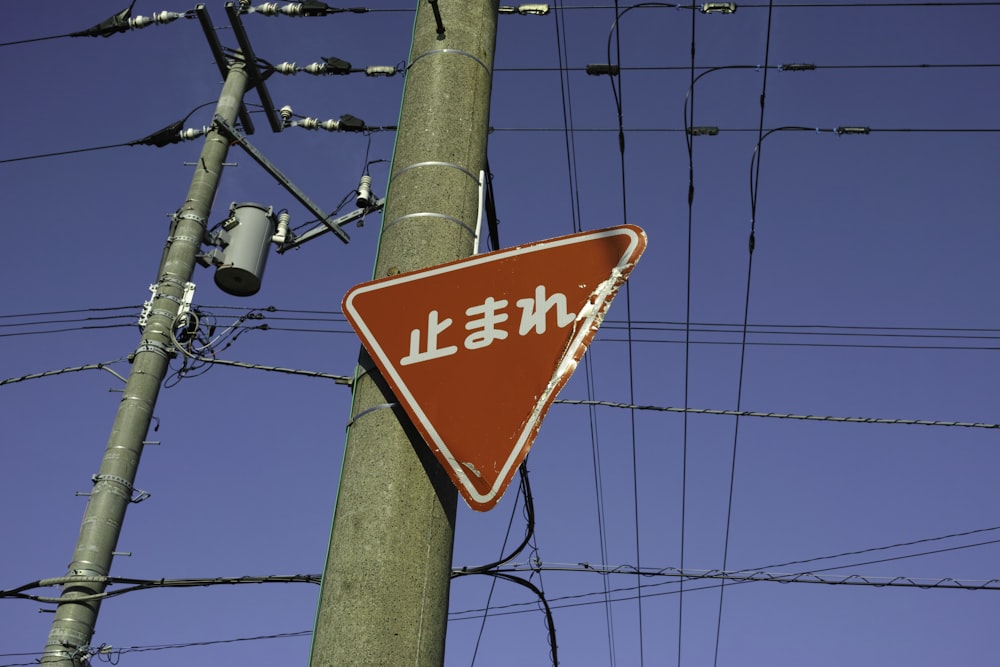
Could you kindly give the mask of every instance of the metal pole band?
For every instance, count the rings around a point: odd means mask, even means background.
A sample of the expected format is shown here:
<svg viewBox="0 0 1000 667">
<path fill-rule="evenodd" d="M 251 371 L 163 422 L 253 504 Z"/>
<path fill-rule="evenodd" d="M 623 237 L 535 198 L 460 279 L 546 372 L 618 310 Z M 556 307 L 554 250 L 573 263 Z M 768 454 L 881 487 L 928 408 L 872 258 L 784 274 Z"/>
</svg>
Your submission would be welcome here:
<svg viewBox="0 0 1000 667">
<path fill-rule="evenodd" d="M 200 239 L 196 237 L 189 236 L 183 235 L 178 235 L 174 236 L 168 236 L 168 242 L 172 243 L 176 241 L 189 241 L 200 245 Z"/>
<path fill-rule="evenodd" d="M 410 62 L 407 66 L 408 70 L 418 61 L 423 58 L 431 55 L 444 54 L 455 54 L 467 57 L 479 64 L 483 68 L 487 75 L 491 74 L 490 70 L 485 63 L 475 56 L 465 51 L 454 49 L 438 49 L 425 52 L 414 58 Z"/>
<path fill-rule="evenodd" d="M 473 237 L 477 236 L 475 230 L 465 223 L 453 217 L 444 214 L 428 212 L 422 212 L 404 215 L 396 218 L 383 226 L 382 233 L 384 234 L 389 228 L 398 223 L 411 218 L 422 217 L 432 217 L 447 220 L 455 223 L 467 230 Z"/>
<path fill-rule="evenodd" d="M 150 311 L 150 315 L 154 315 L 159 316 L 172 321 L 177 317 L 173 312 L 160 309 L 154 309 Z M 165 295 L 161 295 L 161 298 L 171 298 Z"/>
<path fill-rule="evenodd" d="M 169 286 L 182 292 L 182 295 L 186 290 L 187 282 L 173 277 L 169 274 L 165 274 L 160 277 L 159 282 L 150 288 L 156 288 L 152 299 L 165 298 L 174 301 L 179 305 L 183 305 L 183 298 L 165 293 L 159 288 Z"/>
<path fill-rule="evenodd" d="M 204 217 L 192 212 L 186 212 L 177 215 L 176 219 L 180 220 L 182 219 L 186 219 L 194 221 L 204 227 L 207 223 L 207 219 Z"/>
<path fill-rule="evenodd" d="M 92 481 L 95 485 L 100 481 L 114 482 L 126 488 L 131 493 L 134 489 L 133 485 L 128 480 L 114 475 L 106 474 L 101 475 L 99 474 L 92 475 Z"/>
<path fill-rule="evenodd" d="M 145 352 L 150 352 L 159 355 L 165 359 L 169 360 L 171 356 L 169 347 L 156 341 L 148 340 L 139 345 L 136 350 L 136 353 Z"/>
<path fill-rule="evenodd" d="M 390 176 L 390 182 L 401 174 L 412 169 L 421 167 L 432 166 L 446 167 L 455 169 L 465 174 L 475 181 L 477 185 L 480 185 L 479 176 L 457 164 L 440 161 L 426 161 L 408 165 L 397 170 Z"/>
</svg>

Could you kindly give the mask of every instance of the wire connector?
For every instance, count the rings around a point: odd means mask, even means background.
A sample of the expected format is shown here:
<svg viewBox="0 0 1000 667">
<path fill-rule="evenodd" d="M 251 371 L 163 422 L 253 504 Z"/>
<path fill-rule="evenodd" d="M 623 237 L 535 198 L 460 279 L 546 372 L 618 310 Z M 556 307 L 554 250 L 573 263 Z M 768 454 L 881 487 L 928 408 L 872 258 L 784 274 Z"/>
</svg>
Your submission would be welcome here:
<svg viewBox="0 0 1000 667">
<path fill-rule="evenodd" d="M 869 127 L 859 126 L 840 126 L 835 129 L 836 135 L 866 135 L 870 134 L 871 130 Z"/>
<path fill-rule="evenodd" d="M 702 4 L 699 10 L 704 14 L 716 13 L 721 14 L 732 14 L 736 12 L 737 6 L 735 2 L 707 2 Z"/>
<path fill-rule="evenodd" d="M 165 25 L 181 18 L 186 18 L 188 14 L 168 11 L 161 11 L 149 17 L 141 16 L 137 16 L 128 20 L 128 25 L 130 29 L 142 29 L 154 24 Z"/>
<path fill-rule="evenodd" d="M 550 12 L 550 8 L 548 4 L 524 4 L 517 6 L 501 6 L 497 9 L 499 14 L 537 15 L 538 16 L 546 15 Z"/>
<path fill-rule="evenodd" d="M 253 7 L 247 3 L 243 10 L 246 13 L 259 13 L 266 16 L 275 16 L 279 14 L 290 16 L 314 17 L 346 12 L 357 13 L 365 13 L 370 11 L 365 7 L 343 8 L 335 8 L 317 0 L 305 0 L 298 3 L 291 3 L 281 6 L 275 2 L 269 2 Z"/>
<path fill-rule="evenodd" d="M 370 66 L 364 69 L 366 76 L 372 77 L 388 77 L 396 75 L 401 70 L 394 66 Z"/>
<path fill-rule="evenodd" d="M 816 65 L 811 63 L 790 63 L 780 65 L 778 69 L 780 71 L 812 71 L 817 69 Z"/>
<path fill-rule="evenodd" d="M 718 135 L 720 130 L 717 126 L 695 126 L 687 128 L 687 133 L 691 136 L 714 136 Z"/>
<path fill-rule="evenodd" d="M 148 17 L 141 16 L 131 17 L 131 5 L 100 23 L 85 30 L 73 33 L 69 36 L 78 37 L 85 36 L 98 37 L 109 37 L 114 34 L 136 29 L 141 29 L 156 24 L 167 24 L 181 18 L 193 18 L 195 14 L 163 11 Z"/>
<path fill-rule="evenodd" d="M 308 130 L 314 130 L 323 129 L 332 132 L 337 131 L 360 132 L 365 130 L 365 126 L 364 121 L 349 114 L 343 114 L 339 120 L 331 119 L 321 121 L 317 118 L 304 118 L 300 120 L 287 122 L 287 127 L 301 127 Z"/>
<path fill-rule="evenodd" d="M 595 76 L 606 75 L 615 76 L 620 73 L 620 67 L 616 64 L 609 64 L 600 63 L 596 64 L 588 64 L 586 67 L 586 72 L 588 75 Z"/>
</svg>

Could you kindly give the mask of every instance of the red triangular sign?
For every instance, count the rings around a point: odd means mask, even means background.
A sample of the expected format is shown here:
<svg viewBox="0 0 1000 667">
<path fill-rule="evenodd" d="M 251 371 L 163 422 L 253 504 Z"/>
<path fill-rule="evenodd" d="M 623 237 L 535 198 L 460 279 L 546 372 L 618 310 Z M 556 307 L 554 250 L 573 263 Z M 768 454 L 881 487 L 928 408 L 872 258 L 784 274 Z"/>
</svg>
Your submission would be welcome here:
<svg viewBox="0 0 1000 667">
<path fill-rule="evenodd" d="M 414 424 L 471 507 L 484 512 L 498 503 L 531 445 L 549 406 L 571 375 L 604 318 L 605 311 L 646 247 L 645 233 L 636 226 L 627 225 L 540 241 L 365 283 L 352 288 L 343 299 L 343 311 Z"/>
</svg>

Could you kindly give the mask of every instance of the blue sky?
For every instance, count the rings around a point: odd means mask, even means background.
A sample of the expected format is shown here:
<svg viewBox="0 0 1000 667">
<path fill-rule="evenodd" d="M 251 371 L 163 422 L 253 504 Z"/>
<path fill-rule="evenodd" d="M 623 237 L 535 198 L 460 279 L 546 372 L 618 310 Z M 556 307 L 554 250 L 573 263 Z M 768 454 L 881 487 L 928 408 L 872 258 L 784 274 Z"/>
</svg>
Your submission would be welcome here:
<svg viewBox="0 0 1000 667">
<path fill-rule="evenodd" d="M 743 4 L 731 15 L 695 13 L 696 75 L 715 67 L 694 85 L 693 125 L 720 129 L 685 143 L 685 101 L 691 81 L 692 8 L 621 6 L 617 32 L 615 6 L 572 2 L 547 16 L 499 16 L 489 149 L 503 247 L 628 222 L 646 229 L 649 247 L 562 398 L 644 406 L 996 424 L 999 420 L 995 248 L 1000 244 L 999 4 Z M 528 459 L 536 517 L 534 548 L 515 559 L 546 566 L 531 577 L 552 604 L 561 664 L 802 665 L 991 664 L 997 592 L 764 582 L 745 584 L 689 581 L 680 596 L 675 577 L 637 577 L 632 571 L 745 569 L 795 573 L 837 567 L 818 576 L 906 577 L 980 582 L 998 577 L 997 429 L 844 423 L 555 404 Z M 126 143 L 152 133 L 218 97 L 220 77 L 197 22 L 184 20 L 106 38 L 68 38 L 3 46 L 0 169 L 8 233 L 0 258 L 5 285 L 0 379 L 125 358 L 139 342 L 135 319 L 153 281 L 171 214 L 182 204 L 201 141 L 158 148 L 133 146 L 21 161 L 12 158 Z M 113 575 L 144 579 L 319 573 L 323 568 L 349 410 L 349 389 L 326 380 L 215 365 L 167 381 L 136 484 L 152 496 L 128 511 Z M 110 430 L 121 382 L 93 369 L 0 385 L 5 481 L 0 487 L 3 590 L 65 573 L 89 490 Z M 306 664 L 319 587 L 307 583 L 136 591 L 105 601 L 93 642 L 122 649 L 121 664 Z M 360 343 L 338 310 L 345 291 L 371 277 L 380 219 L 373 214 L 345 246 L 329 235 L 269 261 L 260 294 L 243 300 L 218 291 L 207 269 L 197 270 L 195 304 L 237 335 L 216 349 L 218 359 L 351 375 Z M 337 56 L 359 67 L 405 63 L 416 3 L 391 2 L 319 19 L 245 17 L 258 56 L 273 63 Z M 543 616 L 527 589 L 490 577 L 463 577 L 452 582 L 447 665 L 548 664 Z M 395 133 L 346 134 L 292 128 L 274 135 L 259 112 L 251 141 L 327 212 L 352 194 L 368 161 L 376 193 L 384 193 Z M 373 127 L 396 125 L 403 78 L 315 77 L 302 73 L 267 80 L 274 103 L 320 120 L 354 114 Z M 522 504 L 514 488 L 486 514 L 459 507 L 454 566 L 490 563 L 524 534 Z M 5 3 L 0 43 L 81 31 L 123 8 L 101 2 Z M 289 209 L 294 227 L 312 217 L 249 158 L 234 148 L 213 210 L 212 225 L 237 201 Z M 0 665 L 31 663 L 45 643 L 52 605 L 0 599 Z M 608 37 L 621 77 L 587 76 L 585 65 L 608 62 Z M 138 1 L 134 14 L 192 9 L 183 3 Z M 967 535 L 835 558 L 826 557 L 957 534 Z M 211 106 L 194 113 L 185 127 L 208 125 Z M 207 6 L 217 26 L 228 25 L 222 3 Z M 626 136 L 620 154 L 614 80 Z M 812 72 L 778 69 L 788 63 L 815 63 Z M 837 127 L 869 127 L 869 134 L 838 134 Z M 689 165 L 693 166 L 694 200 L 688 207 Z M 216 643 L 282 634 L 297 636 Z"/>
</svg>

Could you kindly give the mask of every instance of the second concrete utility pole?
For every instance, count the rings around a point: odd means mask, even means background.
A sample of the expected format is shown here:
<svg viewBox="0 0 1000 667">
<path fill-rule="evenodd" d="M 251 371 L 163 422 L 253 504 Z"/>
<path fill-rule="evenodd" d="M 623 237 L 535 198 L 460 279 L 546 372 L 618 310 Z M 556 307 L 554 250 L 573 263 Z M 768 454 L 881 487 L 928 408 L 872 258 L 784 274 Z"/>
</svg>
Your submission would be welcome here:
<svg viewBox="0 0 1000 667">
<path fill-rule="evenodd" d="M 185 202 L 174 217 L 140 343 L 135 353 L 99 472 L 93 477 L 94 483 L 82 523 L 80 534 L 41 662 L 44 666 L 79 667 L 87 657 L 99 610 L 126 511 L 133 497 L 136 474 L 160 388 L 174 350 L 173 333 L 176 327 L 186 284 L 191 279 L 229 146 L 229 141 L 213 129 L 207 135 Z M 248 77 L 241 62 L 236 62 L 229 70 L 215 113 L 232 125 L 236 119 L 248 86 Z"/>
</svg>

